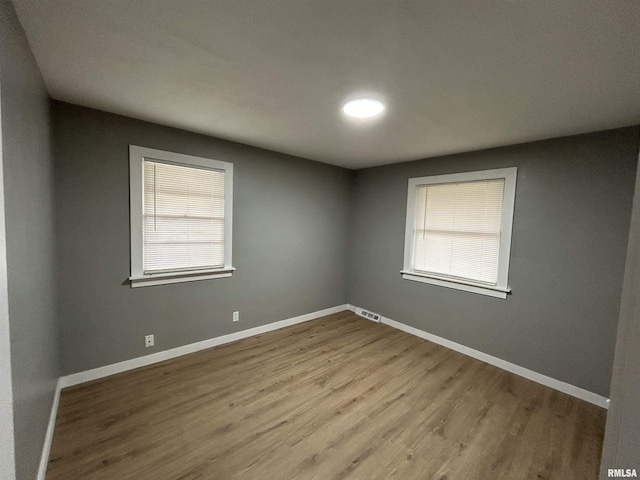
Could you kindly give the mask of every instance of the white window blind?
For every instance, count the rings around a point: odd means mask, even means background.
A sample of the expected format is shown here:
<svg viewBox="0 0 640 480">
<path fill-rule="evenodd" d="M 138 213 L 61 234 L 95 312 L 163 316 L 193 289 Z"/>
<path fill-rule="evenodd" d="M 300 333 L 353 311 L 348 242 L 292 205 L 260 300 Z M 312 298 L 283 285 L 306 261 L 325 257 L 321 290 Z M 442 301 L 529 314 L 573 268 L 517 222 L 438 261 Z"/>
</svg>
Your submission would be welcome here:
<svg viewBox="0 0 640 480">
<path fill-rule="evenodd" d="M 505 178 L 441 184 L 417 185 L 414 215 L 412 270 L 452 278 L 496 285 L 498 277 L 498 265 L 500 254 L 502 211 L 505 186 Z"/>
<path fill-rule="evenodd" d="M 144 159 L 143 164 L 143 269 L 145 274 L 152 273 L 216 268 L 224 266 L 225 260 L 225 172 L 216 170 L 165 163 Z"/>
</svg>

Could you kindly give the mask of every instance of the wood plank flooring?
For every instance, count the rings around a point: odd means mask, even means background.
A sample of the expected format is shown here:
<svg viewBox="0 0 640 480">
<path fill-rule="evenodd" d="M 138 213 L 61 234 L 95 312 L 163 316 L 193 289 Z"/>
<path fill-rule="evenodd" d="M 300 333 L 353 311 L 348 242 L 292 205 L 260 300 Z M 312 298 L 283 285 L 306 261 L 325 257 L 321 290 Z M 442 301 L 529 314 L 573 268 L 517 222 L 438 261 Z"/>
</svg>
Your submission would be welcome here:
<svg viewBox="0 0 640 480">
<path fill-rule="evenodd" d="M 582 480 L 597 479 L 605 420 L 605 410 L 406 333 L 344 312 L 71 388 L 62 391 L 47 474 L 47 480 L 100 480 L 109 479 L 164 480 L 373 479 L 496 480 L 543 479 Z"/>
</svg>

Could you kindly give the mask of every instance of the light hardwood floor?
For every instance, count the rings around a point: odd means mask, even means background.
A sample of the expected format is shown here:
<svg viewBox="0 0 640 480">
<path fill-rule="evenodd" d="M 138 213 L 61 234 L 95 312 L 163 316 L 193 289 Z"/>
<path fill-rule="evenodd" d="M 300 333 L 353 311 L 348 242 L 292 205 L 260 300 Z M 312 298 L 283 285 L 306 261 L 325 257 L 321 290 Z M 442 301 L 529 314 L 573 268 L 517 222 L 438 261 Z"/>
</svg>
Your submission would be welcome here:
<svg viewBox="0 0 640 480">
<path fill-rule="evenodd" d="M 443 480 L 596 479 L 605 420 L 605 410 L 398 330 L 344 312 L 71 388 L 62 391 L 47 474 L 47 480 L 135 479 L 139 480 L 252 479 L 432 479 Z"/>
</svg>

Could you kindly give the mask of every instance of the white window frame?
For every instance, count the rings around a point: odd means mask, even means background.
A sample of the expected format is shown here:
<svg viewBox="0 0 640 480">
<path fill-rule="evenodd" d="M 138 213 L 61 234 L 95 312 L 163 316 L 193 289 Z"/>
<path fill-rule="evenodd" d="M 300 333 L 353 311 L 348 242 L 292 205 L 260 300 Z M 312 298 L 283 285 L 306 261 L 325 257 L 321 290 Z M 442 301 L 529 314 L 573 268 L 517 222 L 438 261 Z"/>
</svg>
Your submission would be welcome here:
<svg viewBox="0 0 640 480">
<path fill-rule="evenodd" d="M 517 173 L 517 167 L 414 178 L 409 178 L 408 187 L 405 237 L 404 263 L 401 273 L 404 279 L 426 283 L 504 299 L 511 291 L 508 282 L 513 220 Z M 414 217 L 416 193 L 418 186 L 499 179 L 505 179 L 501 225 L 501 240 L 499 253 L 497 282 L 495 286 L 459 279 L 454 279 L 442 276 L 412 270 L 414 248 Z"/>
<path fill-rule="evenodd" d="M 140 287 L 218 278 L 231 277 L 234 270 L 232 263 L 233 163 L 148 148 L 130 144 L 129 149 L 130 183 L 130 249 L 131 269 L 129 279 L 132 287 Z M 143 264 L 143 200 L 144 196 L 143 173 L 143 160 L 155 160 L 163 163 L 222 171 L 225 173 L 225 209 L 224 265 L 222 268 L 154 273 L 144 273 Z"/>
</svg>

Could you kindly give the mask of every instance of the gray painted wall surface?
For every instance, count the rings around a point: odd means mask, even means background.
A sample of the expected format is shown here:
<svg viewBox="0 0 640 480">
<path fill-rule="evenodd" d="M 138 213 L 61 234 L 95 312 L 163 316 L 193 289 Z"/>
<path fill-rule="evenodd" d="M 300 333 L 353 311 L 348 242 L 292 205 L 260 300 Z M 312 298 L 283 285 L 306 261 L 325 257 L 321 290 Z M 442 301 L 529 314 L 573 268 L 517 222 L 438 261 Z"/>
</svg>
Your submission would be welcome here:
<svg viewBox="0 0 640 480">
<path fill-rule="evenodd" d="M 59 370 L 55 299 L 53 179 L 48 96 L 41 76 L 11 4 L 8 0 L 1 0 L 0 7 L 2 14 L 0 59 L 4 185 L 8 276 L 8 290 L 13 391 L 16 463 L 17 479 L 32 479 L 36 476 Z"/>
<path fill-rule="evenodd" d="M 628 128 L 356 171 L 354 180 L 350 264 L 349 302 L 393 319 L 604 396 L 608 396 L 616 334 L 638 151 L 638 128 Z M 518 167 L 518 174 L 509 282 L 514 294 L 503 300 L 402 279 L 407 178 L 513 166 Z"/>
<path fill-rule="evenodd" d="M 1 124 L 2 98 L 0 93 L 0 480 L 15 480 L 15 461 L 13 407 L 13 395 L 11 373 L 10 331 L 9 322 L 6 253 L 6 242 L 4 188 L 2 157 L 2 147 L 3 141 Z M 7 20 L 6 6 L 8 5 L 1 0 L 0 5 L 0 28 L 4 30 L 4 25 Z M 2 73 L 0 69 L 0 92 L 2 91 Z"/>
<path fill-rule="evenodd" d="M 607 468 L 635 468 L 640 470 L 640 408 L 640 347 L 640 275 L 640 172 L 638 172 L 633 207 L 622 298 L 611 389 L 611 404 L 608 414 L 600 477 L 604 479 L 608 478 Z"/>
<path fill-rule="evenodd" d="M 347 281 L 347 245 L 351 171 L 213 138 L 76 106 L 55 102 L 53 106 L 55 132 L 57 235 L 58 242 L 60 339 L 63 373 L 67 374 L 105 365 L 346 303 Z M 233 263 L 237 269 L 233 277 L 177 284 L 131 289 L 125 281 L 130 272 L 128 153 L 129 144 L 228 161 L 234 164 Z M 154 333 L 156 348 L 144 349 L 143 336 Z M 240 322 L 232 323 L 232 313 L 240 310 Z"/>
</svg>

